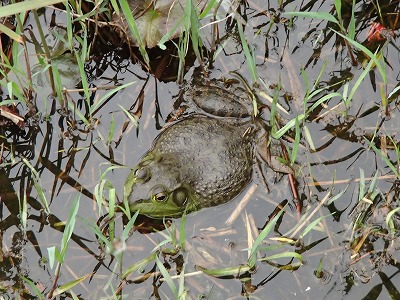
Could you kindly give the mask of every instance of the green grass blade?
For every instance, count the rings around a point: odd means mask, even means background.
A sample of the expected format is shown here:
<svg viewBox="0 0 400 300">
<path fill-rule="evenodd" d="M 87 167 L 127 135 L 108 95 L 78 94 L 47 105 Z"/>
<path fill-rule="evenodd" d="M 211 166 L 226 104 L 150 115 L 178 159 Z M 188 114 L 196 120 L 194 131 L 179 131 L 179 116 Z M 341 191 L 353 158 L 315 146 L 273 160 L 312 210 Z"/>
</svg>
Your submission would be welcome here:
<svg viewBox="0 0 400 300">
<path fill-rule="evenodd" d="M 117 87 L 114 89 L 113 89 L 107 93 L 103 96 L 91 106 L 89 110 L 91 116 L 101 105 L 105 101 L 114 94 L 123 89 L 135 83 L 137 81 L 133 81 L 128 83 L 127 83 Z"/>
<path fill-rule="evenodd" d="M 110 145 L 113 139 L 115 131 L 115 124 L 114 113 L 111 114 L 111 119 L 108 131 L 107 145 Z"/>
<path fill-rule="evenodd" d="M 115 223 L 113 220 L 115 213 L 116 193 L 116 192 L 115 188 L 110 188 L 109 191 L 109 201 L 108 214 L 108 218 L 110 221 L 108 225 L 108 233 L 110 241 L 113 242 L 115 237 Z"/>
<path fill-rule="evenodd" d="M 80 77 L 81 77 L 81 82 L 85 97 L 89 107 L 90 107 L 90 100 L 89 87 L 85 70 L 84 69 L 84 60 L 81 55 L 79 55 L 78 51 L 75 51 L 75 58 L 78 65 Z"/>
<path fill-rule="evenodd" d="M 137 41 L 139 45 L 139 50 L 147 66 L 150 66 L 150 62 L 149 57 L 146 51 L 145 45 L 141 37 L 136 24 L 135 20 L 133 16 L 130 8 L 127 1 L 125 0 L 120 0 L 119 3 L 121 7 L 121 9 L 126 19 L 126 21 L 133 35 Z"/>
<path fill-rule="evenodd" d="M 294 258 L 298 259 L 300 263 L 303 261 L 302 257 L 299 253 L 293 252 L 288 251 L 288 252 L 281 253 L 273 255 L 260 259 L 260 261 L 264 261 L 276 259 L 285 258 L 291 257 L 289 258 Z"/>
<path fill-rule="evenodd" d="M 255 59 L 254 55 L 251 51 L 249 47 L 245 36 L 243 30 L 242 26 L 243 26 L 239 18 L 237 20 L 237 26 L 242 45 L 248 66 L 253 82 L 256 82 L 258 77 L 257 75 Z"/>
<path fill-rule="evenodd" d="M 99 228 L 97 224 L 90 222 L 87 220 L 83 218 L 79 218 L 82 219 L 80 220 L 87 224 L 90 228 L 96 235 L 99 239 L 105 246 L 107 251 L 112 251 L 114 247 L 113 246 L 113 245 L 109 240 L 102 232 L 100 228 Z"/>
<path fill-rule="evenodd" d="M 300 141 L 300 128 L 298 119 L 296 116 L 295 121 L 295 138 L 292 151 L 291 152 L 291 156 L 290 161 L 291 165 L 294 165 L 298 152 Z"/>
<path fill-rule="evenodd" d="M 92 275 L 90 272 L 89 274 L 87 274 L 61 286 L 55 289 L 52 295 L 55 296 L 59 295 L 72 288 L 84 280 L 88 277 Z"/>
<path fill-rule="evenodd" d="M 186 236 L 186 216 L 187 218 L 186 211 L 182 216 L 180 223 L 180 238 L 179 243 L 180 241 L 180 247 L 183 252 L 185 248 Z"/>
<path fill-rule="evenodd" d="M 387 78 L 386 73 L 378 59 L 374 53 L 373 53 L 367 48 L 363 45 L 348 37 L 332 29 L 334 32 L 345 39 L 351 44 L 355 47 L 361 50 L 375 63 L 379 70 L 383 80 L 386 85 L 387 83 Z"/>
<path fill-rule="evenodd" d="M 56 247 L 54 246 L 50 247 L 48 247 L 47 250 L 49 259 L 49 263 L 50 269 L 53 269 L 55 261 L 56 261 Z"/>
<path fill-rule="evenodd" d="M 338 17 L 339 20 L 342 20 L 341 9 L 342 0 L 335 0 L 334 3 L 334 4 Z"/>
<path fill-rule="evenodd" d="M 25 1 L 13 4 L 10 4 L 0 7 L 0 18 L 24 12 L 31 10 L 40 8 L 45 6 L 52 5 L 57 3 L 64 2 L 65 1 L 49 0 L 32 0 L 30 1 Z"/>
<path fill-rule="evenodd" d="M 307 142 L 308 142 L 309 146 L 312 151 L 315 151 L 316 147 L 315 146 L 310 132 L 307 126 L 304 125 L 303 127 L 304 133 L 304 137 Z"/>
<path fill-rule="evenodd" d="M 159 252 L 154 252 L 154 253 L 134 264 L 125 270 L 121 276 L 122 279 L 125 279 L 128 275 L 137 270 L 138 270 L 146 265 L 157 258 Z"/>
<path fill-rule="evenodd" d="M 252 269 L 255 265 L 258 249 L 263 241 L 275 225 L 277 221 L 280 217 L 282 214 L 284 210 L 283 209 L 278 212 L 278 213 L 265 227 L 260 233 L 254 242 L 253 247 L 252 247 L 248 261 L 248 266 Z"/>
<path fill-rule="evenodd" d="M 392 220 L 393 215 L 397 214 L 400 210 L 400 207 L 397 207 L 397 208 L 389 212 L 386 217 L 385 221 L 388 226 Z"/>
<path fill-rule="evenodd" d="M 319 217 L 308 225 L 303 231 L 300 235 L 300 238 L 302 238 L 308 234 L 320 221 L 327 217 L 333 215 L 331 214 L 328 215 Z"/>
<path fill-rule="evenodd" d="M 302 121 L 305 117 L 305 114 L 300 114 L 295 118 L 291 120 L 284 126 L 274 133 L 271 134 L 274 139 L 278 139 L 280 138 L 294 126 L 295 126 L 296 119 L 298 119 L 298 121 Z"/>
<path fill-rule="evenodd" d="M 393 89 L 393 91 L 389 93 L 388 98 L 389 98 L 396 94 L 400 89 L 400 85 L 398 86 L 397 87 Z"/>
<path fill-rule="evenodd" d="M 30 170 L 33 177 L 33 183 L 37 192 L 42 205 L 44 209 L 47 214 L 50 214 L 50 211 L 47 200 L 42 187 L 39 174 L 37 172 L 34 168 L 26 158 L 22 158 L 22 160 L 25 164 Z"/>
<path fill-rule="evenodd" d="M 387 157 L 371 142 L 366 138 L 364 136 L 364 139 L 368 142 L 370 146 L 384 161 L 387 165 L 393 172 L 398 179 L 400 179 L 400 175 L 397 169 Z"/>
<path fill-rule="evenodd" d="M 23 41 L 21 36 L 16 33 L 12 30 L 0 23 L 0 32 L 4 33 L 5 34 L 15 41 L 21 44 Z M 0 10 L 1 12 L 1 7 Z"/>
<path fill-rule="evenodd" d="M 363 81 L 367 74 L 369 74 L 373 64 L 373 60 L 370 60 L 368 64 L 365 68 L 361 74 L 358 78 L 351 91 L 350 92 L 348 97 L 347 98 L 347 102 L 350 102 L 360 85 L 362 81 Z"/>
<path fill-rule="evenodd" d="M 130 112 L 125 109 L 125 108 L 120 105 L 119 106 L 130 120 L 136 128 L 138 126 L 138 122 Z"/>
<path fill-rule="evenodd" d="M 242 266 L 230 267 L 218 269 L 207 269 L 200 266 L 196 266 L 196 270 L 197 269 L 203 272 L 208 275 L 215 277 L 234 276 L 239 276 L 242 272 L 246 272 L 251 270 L 250 266 L 244 265 Z"/>
<path fill-rule="evenodd" d="M 356 27 L 355 22 L 355 18 L 354 14 L 355 8 L 355 0 L 353 0 L 352 7 L 351 16 L 349 25 L 348 30 L 348 34 L 349 38 L 354 40 L 355 38 L 355 31 Z"/>
<path fill-rule="evenodd" d="M 80 193 L 78 193 L 72 202 L 67 221 L 64 229 L 63 236 L 61 244 L 61 249 L 62 261 L 64 261 L 67 251 L 69 242 L 73 232 L 75 226 L 76 218 L 77 213 L 79 208 Z"/>
<path fill-rule="evenodd" d="M 216 0 L 209 0 L 211 1 L 207 1 L 207 5 L 204 9 L 200 15 L 199 13 L 199 18 L 200 20 L 207 16 L 207 15 L 214 6 L 216 4 Z"/>
<path fill-rule="evenodd" d="M 360 179 L 359 190 L 359 194 L 358 201 L 360 202 L 363 198 L 365 195 L 365 179 L 364 172 L 360 167 Z"/>
<path fill-rule="evenodd" d="M 157 266 L 164 278 L 171 291 L 174 296 L 174 299 L 178 299 L 179 296 L 178 291 L 178 290 L 172 279 L 170 275 L 166 269 L 163 264 L 159 259 L 157 255 L 156 260 L 156 262 Z"/>
<path fill-rule="evenodd" d="M 324 102 L 328 100 L 333 98 L 334 97 L 339 97 L 343 96 L 339 93 L 335 92 L 336 93 L 330 93 L 322 97 L 317 101 L 307 110 L 307 114 L 311 113 L 312 111 Z"/>
<path fill-rule="evenodd" d="M 127 240 L 127 239 L 129 236 L 129 234 L 134 225 L 134 224 L 139 213 L 139 211 L 136 211 L 135 213 L 126 225 L 123 231 L 122 236 L 122 240 Z"/>
<path fill-rule="evenodd" d="M 45 297 L 41 292 L 37 286 L 33 281 L 26 277 L 20 274 L 19 277 L 29 285 L 36 295 L 40 300 L 45 299 Z"/>
</svg>

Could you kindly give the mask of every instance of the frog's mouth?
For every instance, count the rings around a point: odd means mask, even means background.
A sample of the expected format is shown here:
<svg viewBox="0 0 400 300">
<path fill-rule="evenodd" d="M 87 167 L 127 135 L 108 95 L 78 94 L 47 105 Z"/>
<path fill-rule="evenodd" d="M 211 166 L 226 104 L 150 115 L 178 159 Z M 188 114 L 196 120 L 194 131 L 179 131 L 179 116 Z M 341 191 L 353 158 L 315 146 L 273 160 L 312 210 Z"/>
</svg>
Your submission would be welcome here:
<svg viewBox="0 0 400 300">
<path fill-rule="evenodd" d="M 155 218 L 159 218 L 168 217 L 177 218 L 181 217 L 184 213 L 188 213 L 199 210 L 200 208 L 196 203 L 195 197 L 193 191 L 183 186 L 181 186 L 170 192 L 164 194 L 163 197 L 159 197 L 154 196 L 149 199 L 139 199 L 135 201 L 130 204 L 130 211 L 139 211 L 140 214 L 145 215 L 149 217 Z"/>
</svg>

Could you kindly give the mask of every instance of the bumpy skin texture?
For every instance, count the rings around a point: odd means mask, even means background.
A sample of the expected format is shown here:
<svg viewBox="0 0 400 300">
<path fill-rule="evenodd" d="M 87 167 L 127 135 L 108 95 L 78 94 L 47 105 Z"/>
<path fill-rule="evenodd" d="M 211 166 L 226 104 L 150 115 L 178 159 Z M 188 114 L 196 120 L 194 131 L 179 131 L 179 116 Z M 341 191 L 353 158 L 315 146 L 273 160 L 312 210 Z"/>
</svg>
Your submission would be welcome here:
<svg viewBox="0 0 400 300">
<path fill-rule="evenodd" d="M 206 112 L 211 114 L 215 116 L 226 117 L 231 117 L 240 118 L 249 117 L 249 110 L 245 107 L 241 98 L 221 88 L 214 86 L 206 86 L 198 85 L 193 88 L 186 91 L 185 97 L 192 99 L 195 104 L 200 108 Z"/>
<path fill-rule="evenodd" d="M 132 211 L 140 210 L 141 213 L 152 217 L 180 217 L 184 211 L 189 212 L 224 203 L 230 200 L 243 190 L 252 177 L 253 151 L 252 136 L 245 133 L 249 125 L 229 122 L 223 119 L 215 119 L 202 116 L 194 116 L 180 121 L 165 129 L 156 139 L 152 148 L 145 155 L 129 176 L 125 185 L 124 195 L 128 201 Z"/>
</svg>

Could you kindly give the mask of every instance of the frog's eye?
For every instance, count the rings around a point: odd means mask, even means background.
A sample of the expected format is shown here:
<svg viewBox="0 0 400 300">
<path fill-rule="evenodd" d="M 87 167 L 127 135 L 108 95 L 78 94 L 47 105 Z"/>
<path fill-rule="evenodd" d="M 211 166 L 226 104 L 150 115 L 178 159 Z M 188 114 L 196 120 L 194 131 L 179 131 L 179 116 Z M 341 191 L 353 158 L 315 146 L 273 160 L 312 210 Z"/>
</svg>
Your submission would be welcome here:
<svg viewBox="0 0 400 300">
<path fill-rule="evenodd" d="M 161 186 L 158 186 L 153 189 L 152 193 L 154 196 L 155 200 L 159 202 L 163 202 L 167 200 L 167 192 L 165 188 Z"/>
<path fill-rule="evenodd" d="M 144 182 L 149 180 L 150 178 L 150 173 L 147 167 L 141 167 L 137 169 L 134 174 L 137 179 L 144 181 Z"/>
<path fill-rule="evenodd" d="M 179 188 L 174 191 L 173 198 L 174 203 L 179 207 L 180 207 L 184 206 L 187 202 L 188 194 L 187 189 L 183 188 Z"/>
</svg>

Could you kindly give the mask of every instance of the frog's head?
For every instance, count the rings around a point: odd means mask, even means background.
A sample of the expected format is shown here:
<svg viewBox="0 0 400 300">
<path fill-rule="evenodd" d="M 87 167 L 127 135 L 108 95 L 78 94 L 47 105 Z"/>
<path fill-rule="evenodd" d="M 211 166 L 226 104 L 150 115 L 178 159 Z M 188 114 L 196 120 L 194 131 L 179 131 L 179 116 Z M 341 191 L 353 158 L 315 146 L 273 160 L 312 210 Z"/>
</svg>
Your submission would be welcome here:
<svg viewBox="0 0 400 300">
<path fill-rule="evenodd" d="M 143 158 L 128 176 L 124 188 L 124 199 L 128 201 L 129 205 L 131 211 L 140 211 L 141 214 L 156 218 L 169 217 L 180 217 L 186 211 L 187 213 L 195 211 L 199 209 L 197 204 L 195 192 L 189 184 L 183 183 L 180 174 L 180 168 L 177 164 L 173 156 L 165 154 L 161 155 L 150 151 Z"/>
</svg>

